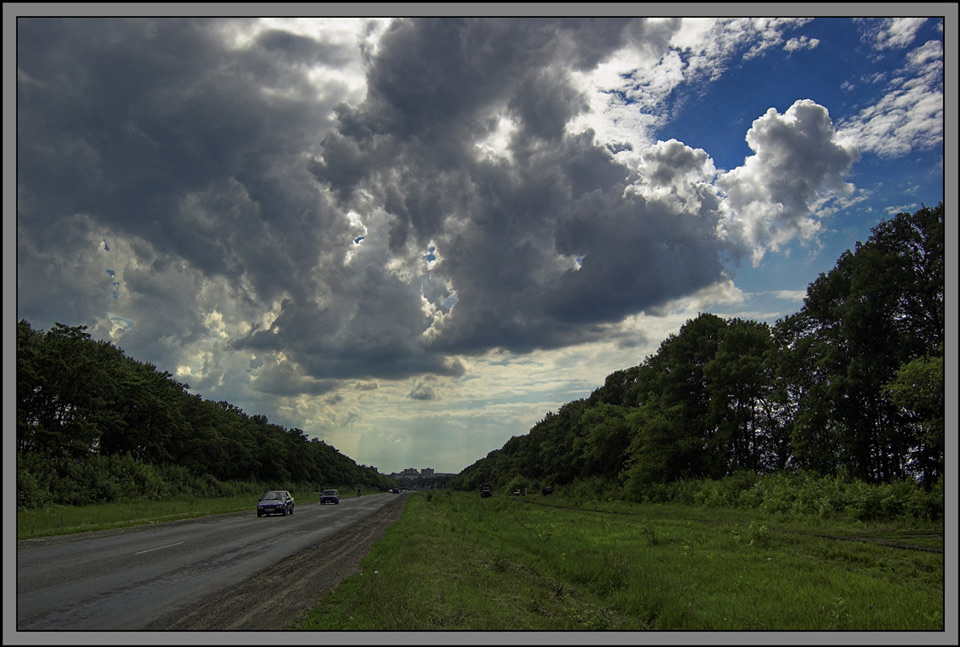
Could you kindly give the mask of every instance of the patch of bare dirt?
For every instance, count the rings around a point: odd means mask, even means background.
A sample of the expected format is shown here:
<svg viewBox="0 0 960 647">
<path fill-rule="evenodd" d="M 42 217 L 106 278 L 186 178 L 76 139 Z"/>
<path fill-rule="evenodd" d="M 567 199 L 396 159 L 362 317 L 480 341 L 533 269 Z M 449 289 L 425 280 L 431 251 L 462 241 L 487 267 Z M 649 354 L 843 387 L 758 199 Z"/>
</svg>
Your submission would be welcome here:
<svg viewBox="0 0 960 647">
<path fill-rule="evenodd" d="M 311 608 L 344 579 L 358 572 L 360 564 L 375 543 L 382 539 L 387 529 L 401 517 L 407 496 L 398 496 L 375 513 L 352 527 L 345 529 L 286 560 L 274 568 L 260 573 L 253 578 L 218 595 L 188 613 L 156 620 L 143 629 L 184 631 L 197 630 L 223 630 L 227 631 L 280 630 Z"/>
</svg>

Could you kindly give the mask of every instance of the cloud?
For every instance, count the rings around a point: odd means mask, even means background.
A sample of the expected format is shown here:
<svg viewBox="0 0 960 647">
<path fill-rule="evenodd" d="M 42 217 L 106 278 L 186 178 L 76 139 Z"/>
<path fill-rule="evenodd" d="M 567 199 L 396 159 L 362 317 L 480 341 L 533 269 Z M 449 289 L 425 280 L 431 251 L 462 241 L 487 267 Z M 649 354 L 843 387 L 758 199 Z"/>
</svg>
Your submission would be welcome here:
<svg viewBox="0 0 960 647">
<path fill-rule="evenodd" d="M 807 290 L 779 290 L 768 293 L 777 298 L 785 300 L 801 302 L 807 295 Z"/>
<path fill-rule="evenodd" d="M 723 234 L 752 248 L 753 262 L 757 263 L 768 248 L 775 250 L 792 238 L 811 239 L 820 230 L 816 214 L 819 207 L 828 198 L 850 194 L 854 187 L 844 181 L 843 176 L 859 158 L 858 150 L 838 138 L 826 109 L 810 100 L 796 101 L 782 116 L 773 107 L 764 115 L 754 121 L 745 138 L 754 155 L 746 159 L 743 166 L 721 174 L 716 183 L 726 196 L 720 207 L 726 216 L 720 225 Z"/>
<path fill-rule="evenodd" d="M 803 20 L 683 22 L 676 20 L 455 19 L 338 21 L 319 31 L 313 22 L 191 19 L 24 20 L 18 34 L 18 312 L 42 327 L 55 302 L 58 321 L 91 323 L 93 334 L 115 339 L 160 366 L 176 367 L 177 376 L 208 397 L 243 393 L 244 406 L 278 408 L 283 422 L 339 428 L 369 414 L 359 403 L 329 400 L 336 391 L 374 400 L 399 382 L 398 399 L 426 404 L 469 375 L 470 360 L 499 350 L 520 354 L 603 343 L 636 348 L 643 336 L 626 324 L 643 313 L 664 313 L 688 298 L 736 298 L 725 269 L 729 258 L 752 253 L 755 259 L 793 239 L 815 236 L 825 200 L 850 190 L 842 177 L 857 156 L 835 133 L 826 109 L 808 100 L 760 116 L 745 136 L 754 153 L 740 168 L 719 174 L 708 152 L 676 140 L 650 141 L 649 134 L 670 115 L 655 108 L 680 87 L 715 78 L 728 66 L 783 45 L 785 34 Z M 925 68 L 930 60 L 918 49 L 912 64 Z"/>
<path fill-rule="evenodd" d="M 255 389 L 262 394 L 276 396 L 293 396 L 308 395 L 313 396 L 322 395 L 331 391 L 337 387 L 337 383 L 332 380 L 318 380 L 304 376 L 302 371 L 292 362 L 281 355 L 278 361 L 267 364 L 252 373 Z"/>
<path fill-rule="evenodd" d="M 783 44 L 784 33 L 805 25 L 809 19 L 778 18 L 772 19 L 724 19 L 686 18 L 634 21 L 624 27 L 624 44 L 589 73 L 573 73 L 573 78 L 590 103 L 590 111 L 575 116 L 568 124 L 569 133 L 593 130 L 600 141 L 610 144 L 626 143 L 638 149 L 650 145 L 650 134 L 667 122 L 683 103 L 687 94 L 700 94 L 703 84 L 717 80 L 730 68 L 750 59 L 763 56 L 766 52 Z M 801 38 L 802 42 L 812 45 L 812 41 Z"/>
<path fill-rule="evenodd" d="M 920 28 L 926 22 L 927 18 L 911 18 L 885 18 L 857 19 L 863 28 L 862 39 L 870 44 L 878 50 L 896 49 L 910 46 Z"/>
<path fill-rule="evenodd" d="M 716 80 L 730 66 L 741 61 L 763 56 L 770 50 L 780 46 L 784 39 L 784 32 L 805 25 L 810 19 L 796 18 L 767 18 L 751 19 L 737 18 L 733 19 L 702 19 L 684 20 L 684 29 L 671 41 L 685 50 L 692 76 L 704 79 Z"/>
<path fill-rule="evenodd" d="M 783 50 L 791 52 L 807 49 L 815 49 L 819 44 L 819 39 L 814 38 L 810 38 L 806 36 L 802 36 L 799 38 L 790 38 L 784 45 Z"/>
<path fill-rule="evenodd" d="M 418 381 L 410 392 L 409 397 L 415 400 L 435 400 L 439 398 L 435 385 L 431 383 L 435 380 L 427 378 L 427 379 Z"/>
<path fill-rule="evenodd" d="M 855 144 L 861 151 L 875 153 L 883 157 L 898 157 L 915 150 L 929 150 L 942 145 L 944 119 L 943 78 L 944 62 L 943 43 L 939 41 L 928 41 L 908 53 L 905 64 L 887 84 L 881 98 L 852 117 L 837 124 L 842 136 Z"/>
</svg>

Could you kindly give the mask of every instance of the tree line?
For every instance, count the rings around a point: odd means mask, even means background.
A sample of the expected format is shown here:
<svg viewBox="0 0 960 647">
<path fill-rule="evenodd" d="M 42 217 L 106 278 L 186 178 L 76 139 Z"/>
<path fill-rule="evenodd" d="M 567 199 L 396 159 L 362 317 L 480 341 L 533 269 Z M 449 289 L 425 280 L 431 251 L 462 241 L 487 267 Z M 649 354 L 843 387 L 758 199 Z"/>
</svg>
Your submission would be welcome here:
<svg viewBox="0 0 960 647">
<path fill-rule="evenodd" d="M 454 480 L 454 488 L 475 489 L 483 482 L 507 490 L 520 483 L 534 487 L 598 481 L 617 496 L 640 501 L 656 487 L 691 479 L 724 479 L 743 473 L 756 475 L 794 473 L 846 478 L 865 483 L 915 482 L 929 489 L 942 481 L 944 466 L 944 216 L 943 203 L 898 215 L 875 226 L 868 240 L 841 255 L 833 269 L 810 284 L 800 311 L 770 324 L 703 313 L 688 322 L 639 365 L 614 372 L 587 398 L 571 402 L 548 414 L 524 436 L 516 436 L 469 467 Z"/>
<path fill-rule="evenodd" d="M 226 401 L 210 401 L 189 392 L 189 387 L 150 363 L 134 360 L 109 342 L 92 340 L 85 327 L 57 323 L 48 331 L 36 330 L 24 319 L 17 324 L 17 507 L 35 507 L 48 503 L 85 503 L 143 496 L 158 498 L 180 494 L 214 496 L 264 487 L 289 489 L 346 486 L 382 490 L 394 486 L 394 480 L 378 473 L 375 468 L 360 465 L 320 439 L 308 438 L 301 429 L 289 429 L 269 422 L 264 415 L 249 415 Z"/>
</svg>

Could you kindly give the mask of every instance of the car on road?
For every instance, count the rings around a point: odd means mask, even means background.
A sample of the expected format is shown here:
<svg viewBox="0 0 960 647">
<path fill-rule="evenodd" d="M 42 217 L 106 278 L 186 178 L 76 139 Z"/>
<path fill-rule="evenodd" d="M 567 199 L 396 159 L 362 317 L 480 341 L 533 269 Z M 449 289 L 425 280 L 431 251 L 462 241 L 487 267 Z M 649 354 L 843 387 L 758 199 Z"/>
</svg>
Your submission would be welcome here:
<svg viewBox="0 0 960 647">
<path fill-rule="evenodd" d="M 492 487 L 487 484 L 483 484 L 480 488 L 480 493 L 481 497 L 488 497 L 492 496 Z"/>
<path fill-rule="evenodd" d="M 322 491 L 320 499 L 320 504 L 323 505 L 330 503 L 335 504 L 339 504 L 339 500 L 338 491 L 334 489 L 328 489 Z"/>
<path fill-rule="evenodd" d="M 294 499 L 288 491 L 279 490 L 277 491 L 267 491 L 261 498 L 257 505 L 257 517 L 273 514 L 292 515 L 294 511 Z"/>
</svg>

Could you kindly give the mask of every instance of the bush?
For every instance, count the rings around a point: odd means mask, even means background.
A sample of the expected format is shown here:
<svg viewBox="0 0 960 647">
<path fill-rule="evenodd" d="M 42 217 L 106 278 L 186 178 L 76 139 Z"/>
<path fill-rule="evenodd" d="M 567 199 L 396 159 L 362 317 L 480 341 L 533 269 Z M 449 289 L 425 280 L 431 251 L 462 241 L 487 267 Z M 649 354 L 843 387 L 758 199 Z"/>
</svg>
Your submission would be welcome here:
<svg viewBox="0 0 960 647">
<path fill-rule="evenodd" d="M 781 473 L 759 477 L 751 488 L 741 491 L 737 497 L 737 504 L 756 508 L 768 513 L 814 515 L 826 518 L 838 516 L 861 520 L 908 518 L 934 520 L 941 518 L 943 509 L 942 484 L 927 492 L 913 482 L 905 481 L 882 484 L 872 484 L 839 476 L 822 476 L 799 471 L 794 473 Z"/>
<path fill-rule="evenodd" d="M 18 510 L 36 508 L 41 507 L 51 500 L 51 494 L 47 485 L 40 480 L 31 470 L 25 461 L 18 454 L 17 461 L 17 495 L 16 504 Z"/>
<path fill-rule="evenodd" d="M 639 501 L 651 503 L 665 503 L 671 501 L 673 497 L 673 491 L 669 484 L 659 483 L 652 483 L 643 488 L 642 493 L 639 493 Z"/>
<path fill-rule="evenodd" d="M 760 477 L 756 473 L 745 470 L 740 470 L 718 481 L 705 481 L 709 486 L 707 495 L 705 499 L 705 504 L 709 505 L 732 506 L 740 505 L 742 493 L 751 489 Z"/>
<path fill-rule="evenodd" d="M 591 501 L 606 501 L 615 500 L 622 489 L 615 478 L 602 476 L 591 476 L 577 479 L 564 489 L 565 493 L 576 501 L 580 502 Z"/>
</svg>

